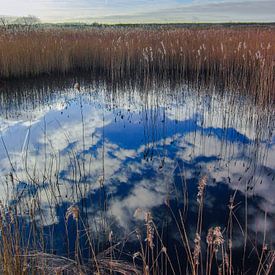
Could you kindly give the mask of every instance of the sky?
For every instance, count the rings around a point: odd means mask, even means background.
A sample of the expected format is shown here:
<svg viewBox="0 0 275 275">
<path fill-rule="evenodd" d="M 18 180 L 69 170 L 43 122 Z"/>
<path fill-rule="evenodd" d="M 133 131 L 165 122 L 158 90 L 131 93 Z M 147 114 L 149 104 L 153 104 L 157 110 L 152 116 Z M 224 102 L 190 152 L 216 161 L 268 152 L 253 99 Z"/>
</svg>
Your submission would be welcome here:
<svg viewBox="0 0 275 275">
<path fill-rule="evenodd" d="M 177 0 L 82 0 L 0 0 L 0 15 L 13 16 L 37 15 L 44 22 L 48 21 L 63 22 L 61 21 L 100 22 L 197 22 L 275 22 L 275 0 Z"/>
</svg>

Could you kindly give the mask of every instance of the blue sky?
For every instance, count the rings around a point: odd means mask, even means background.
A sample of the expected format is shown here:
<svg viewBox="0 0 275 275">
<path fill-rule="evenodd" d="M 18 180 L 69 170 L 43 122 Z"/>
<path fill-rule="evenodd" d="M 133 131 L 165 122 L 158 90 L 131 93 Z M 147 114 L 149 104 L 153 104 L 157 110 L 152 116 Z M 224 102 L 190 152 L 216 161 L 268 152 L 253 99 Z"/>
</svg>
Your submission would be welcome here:
<svg viewBox="0 0 275 275">
<path fill-rule="evenodd" d="M 64 21 L 68 20 L 75 21 L 104 21 L 125 22 L 129 21 L 138 22 L 154 22 L 158 21 L 171 22 L 219 22 L 242 21 L 256 21 L 260 22 L 275 21 L 275 0 L 180 0 L 88 0 L 0 0 L 0 15 L 20 16 L 24 16 L 29 14 L 36 15 L 44 21 Z"/>
</svg>

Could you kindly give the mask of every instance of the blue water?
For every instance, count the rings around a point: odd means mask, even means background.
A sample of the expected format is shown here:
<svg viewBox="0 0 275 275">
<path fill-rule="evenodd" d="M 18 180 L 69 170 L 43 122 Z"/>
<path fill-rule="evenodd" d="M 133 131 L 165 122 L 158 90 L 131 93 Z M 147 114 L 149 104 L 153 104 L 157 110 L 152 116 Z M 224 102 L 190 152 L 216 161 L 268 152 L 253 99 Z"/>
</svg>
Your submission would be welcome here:
<svg viewBox="0 0 275 275">
<path fill-rule="evenodd" d="M 199 92 L 182 87 L 172 90 L 167 87 L 147 90 L 141 89 L 112 91 L 103 85 L 92 87 L 83 83 L 80 92 L 72 89 L 73 83 L 61 90 L 50 88 L 42 94 L 38 91 L 39 99 L 15 97 L 13 101 L 2 100 L 0 123 L 0 199 L 6 205 L 24 205 L 28 203 L 39 202 L 39 213 L 36 218 L 36 222 L 44 227 L 47 251 L 65 255 L 68 251 L 73 255 L 75 235 L 75 222 L 71 217 L 66 224 L 64 217 L 69 206 L 78 205 L 84 222 L 94 232 L 104 232 L 106 238 L 112 229 L 116 240 L 120 240 L 139 226 L 144 226 L 144 213 L 150 211 L 160 231 L 164 230 L 163 238 L 170 244 L 180 244 L 180 238 L 176 225 L 167 208 L 167 201 L 178 217 L 177 209 L 187 209 L 186 218 L 191 243 L 194 238 L 198 206 L 196 199 L 199 179 L 204 175 L 208 177 L 205 191 L 203 225 L 204 238 L 209 227 L 220 225 L 224 233 L 227 227 L 229 199 L 235 194 L 236 216 L 241 226 L 245 229 L 245 202 L 247 197 L 248 232 L 252 240 L 261 241 L 265 231 L 267 244 L 274 249 L 275 215 L 275 149 L 274 110 L 264 109 L 253 105 L 249 99 L 239 98 L 232 93 L 222 94 L 212 91 Z M 243 235 L 237 220 L 234 224 L 233 243 L 236 254 L 241 253 L 243 245 Z M 130 235 L 127 249 L 132 253 L 136 251 L 135 238 Z M 85 237 L 82 241 L 83 255 L 89 257 L 85 250 Z M 22 219 L 29 219 L 28 213 L 22 212 Z M 12 172 L 13 182 L 8 181 Z M 140 216 L 133 215 L 139 209 Z M 96 239 L 105 238 L 97 235 Z M 64 234 L 68 227 L 68 235 Z"/>
</svg>

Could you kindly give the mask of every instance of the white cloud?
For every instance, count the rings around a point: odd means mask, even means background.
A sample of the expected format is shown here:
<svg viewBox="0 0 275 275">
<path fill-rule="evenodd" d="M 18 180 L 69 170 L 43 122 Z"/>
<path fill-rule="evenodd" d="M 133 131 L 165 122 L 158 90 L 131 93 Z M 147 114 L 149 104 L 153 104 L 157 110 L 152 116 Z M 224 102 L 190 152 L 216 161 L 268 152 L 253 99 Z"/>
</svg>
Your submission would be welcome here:
<svg viewBox="0 0 275 275">
<path fill-rule="evenodd" d="M 213 132 L 208 135 L 199 130 L 191 130 L 184 133 L 180 133 L 181 122 L 198 117 L 197 123 L 199 128 L 201 122 L 204 121 L 202 128 L 214 127 L 219 129 L 231 127 L 252 139 L 255 139 L 255 123 L 260 118 L 258 109 L 250 109 L 244 105 L 241 110 L 239 106 L 230 107 L 230 103 L 222 105 L 219 96 L 212 96 L 210 105 L 208 98 L 191 95 L 184 97 L 185 103 L 176 100 L 163 92 L 162 95 L 149 93 L 147 99 L 148 109 L 162 108 L 173 105 L 173 111 L 167 109 L 167 118 L 173 120 L 178 119 L 178 132 L 172 133 L 165 139 L 156 139 L 145 147 L 142 143 L 133 149 L 126 149 L 110 139 L 105 138 L 105 182 L 106 192 L 114 195 L 109 203 L 108 214 L 115 219 L 118 225 L 127 229 L 131 222 L 136 208 L 141 208 L 145 211 L 161 206 L 168 194 L 173 199 L 169 189 L 173 184 L 173 174 L 175 166 L 175 158 L 183 161 L 189 166 L 184 170 L 186 179 L 194 179 L 198 177 L 196 173 L 199 167 L 201 172 L 206 172 L 213 178 L 232 193 L 237 187 L 240 195 L 244 196 L 246 192 L 246 183 L 253 174 L 258 182 L 253 191 L 249 193 L 249 199 L 253 196 L 259 198 L 249 209 L 249 213 L 257 213 L 267 211 L 271 214 L 275 215 L 275 206 L 273 198 L 275 190 L 271 180 L 272 175 L 267 176 L 264 169 L 275 170 L 274 162 L 275 150 L 274 139 L 270 146 L 269 154 L 265 156 L 266 145 L 258 141 L 257 146 L 252 145 L 244 145 L 236 140 L 227 141 L 217 135 Z M 86 149 L 93 145 L 97 145 L 87 153 L 83 152 L 81 115 L 79 108 L 79 97 L 74 94 L 75 98 L 71 98 L 69 90 L 65 96 L 71 100 L 65 104 L 64 94 L 49 107 L 32 109 L 32 119 L 31 136 L 28 152 L 28 163 L 29 173 L 35 176 L 39 184 L 34 186 L 38 189 L 34 193 L 38 196 L 46 224 L 58 222 L 54 207 L 65 202 L 78 203 L 82 194 L 86 195 L 97 191 L 99 187 L 99 179 L 102 175 L 102 157 L 103 153 L 100 141 L 102 137 L 102 110 L 99 103 L 103 102 L 102 95 L 82 96 L 83 102 L 90 102 L 83 105 L 84 121 L 85 129 L 84 133 Z M 21 153 L 27 130 L 29 116 L 24 118 L 23 111 L 20 120 L 3 120 L 7 126 L 3 127 L 2 134 L 10 153 L 11 160 L 16 165 L 17 175 L 22 181 L 31 182 L 26 174 L 24 157 Z M 0 167 L 1 183 L 5 183 L 5 176 L 10 172 L 9 161 L 0 143 Z M 0 195 L 2 201 L 7 201 L 18 195 L 18 187 L 8 189 L 6 184 L 0 184 Z M 129 104 L 127 94 L 118 93 L 118 98 L 112 98 L 116 110 L 127 111 Z M 137 92 L 131 95 L 131 110 L 139 113 L 144 105 L 143 97 Z M 216 183 L 209 181 L 207 188 L 207 206 L 211 207 L 216 201 L 216 193 L 212 193 L 210 188 L 217 187 Z M 147 162 L 141 157 L 147 147 L 155 149 L 157 153 L 151 161 Z M 40 186 L 46 166 L 47 182 L 52 175 L 52 185 L 44 187 Z M 87 177 L 86 181 L 81 181 L 78 173 L 73 173 L 76 167 L 86 172 Z M 58 189 L 55 185 L 54 174 L 56 170 L 64 173 L 59 179 Z M 112 113 L 105 112 L 105 124 L 106 128 L 111 123 Z M 242 119 L 250 123 L 240 125 L 237 115 L 239 111 L 243 114 Z M 71 163 L 74 159 L 73 152 L 79 155 L 80 166 Z M 47 123 L 47 139 L 45 143 L 43 132 L 44 118 Z M 166 154 L 163 170 L 158 169 L 165 150 Z M 259 216 L 255 214 L 250 219 L 251 225 L 256 224 Z M 219 116 L 222 111 L 227 116 L 223 120 L 231 122 L 225 125 Z M 168 154 L 170 144 L 175 151 L 173 157 Z M 29 201 L 31 194 L 26 193 L 26 201 Z M 268 221 L 268 230 L 272 230 L 272 224 Z M 131 177 L 134 173 L 138 178 L 133 181 Z M 267 138 L 257 133 L 256 138 Z M 65 134 L 69 137 L 70 143 L 64 138 Z M 256 152 L 259 162 L 254 161 Z M 221 155 L 222 159 L 210 157 Z M 26 190 L 33 188 L 30 183 Z M 48 149 L 45 157 L 45 144 Z M 90 213 L 94 214 L 95 210 L 90 209 Z M 208 158 L 207 164 L 202 158 Z M 146 176 L 146 170 L 154 175 L 150 174 Z M 251 230 L 256 230 L 255 226 L 251 226 Z M 60 121 L 61 128 L 55 121 Z M 258 184 L 260 178 L 263 184 Z M 251 115 L 256 113 L 259 117 Z M 122 189 L 127 191 L 119 193 Z M 257 228 L 258 232 L 263 229 Z M 200 111 L 203 115 L 199 116 Z M 241 176 L 242 180 L 238 181 Z"/>
<path fill-rule="evenodd" d="M 86 0 L 77 1 L 67 0 L 62 1 L 44 0 L 37 1 L 31 0 L 26 1 L 12 0 L 10 1 L 0 0 L 1 10 L 1 14 L 19 16 L 30 14 L 34 14 L 45 20 L 61 21 L 66 19 L 71 20 L 111 22 L 188 22 L 192 21 L 205 22 L 219 22 L 238 21 L 242 22 L 251 21 L 261 21 L 265 22 L 275 21 L 275 2 L 272 0 L 263 0 L 259 1 L 251 0 L 226 0 L 222 1 L 214 0 L 181 1 L 173 0 L 168 1 L 162 0 L 158 1 L 154 0 L 135 0 L 131 1 L 121 0 L 106 1 L 94 0 L 90 1 Z"/>
</svg>

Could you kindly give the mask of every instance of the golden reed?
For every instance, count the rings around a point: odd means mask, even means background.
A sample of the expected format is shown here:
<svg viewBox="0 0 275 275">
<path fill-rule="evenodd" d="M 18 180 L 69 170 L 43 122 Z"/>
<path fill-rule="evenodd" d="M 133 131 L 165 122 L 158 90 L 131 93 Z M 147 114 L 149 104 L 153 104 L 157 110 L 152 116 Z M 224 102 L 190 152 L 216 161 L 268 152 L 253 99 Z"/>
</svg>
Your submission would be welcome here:
<svg viewBox="0 0 275 275">
<path fill-rule="evenodd" d="M 256 96 L 257 100 L 274 101 L 275 79 L 274 75 L 275 65 L 275 28 L 269 27 L 248 27 L 220 28 L 214 27 L 206 29 L 200 28 L 189 29 L 185 28 L 122 28 L 106 27 L 104 28 L 90 28 L 79 30 L 69 29 L 65 30 L 55 29 L 48 30 L 38 29 L 27 32 L 20 31 L 14 32 L 0 30 L 0 78 L 27 77 L 42 74 L 63 74 L 77 70 L 86 71 L 104 76 L 111 80 L 153 77 L 184 80 L 199 83 L 211 82 L 226 89 L 237 89 Z"/>
</svg>

